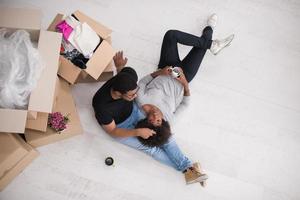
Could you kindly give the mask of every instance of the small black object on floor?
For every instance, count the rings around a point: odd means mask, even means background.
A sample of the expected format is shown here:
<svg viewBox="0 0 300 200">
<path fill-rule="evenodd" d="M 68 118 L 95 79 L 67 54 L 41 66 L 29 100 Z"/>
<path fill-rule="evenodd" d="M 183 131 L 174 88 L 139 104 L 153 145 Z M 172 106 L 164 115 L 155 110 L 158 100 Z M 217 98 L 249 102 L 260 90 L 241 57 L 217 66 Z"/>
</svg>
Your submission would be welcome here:
<svg viewBox="0 0 300 200">
<path fill-rule="evenodd" d="M 107 157 L 105 160 L 105 164 L 109 166 L 111 166 L 114 162 L 113 158 L 111 157 Z"/>
</svg>

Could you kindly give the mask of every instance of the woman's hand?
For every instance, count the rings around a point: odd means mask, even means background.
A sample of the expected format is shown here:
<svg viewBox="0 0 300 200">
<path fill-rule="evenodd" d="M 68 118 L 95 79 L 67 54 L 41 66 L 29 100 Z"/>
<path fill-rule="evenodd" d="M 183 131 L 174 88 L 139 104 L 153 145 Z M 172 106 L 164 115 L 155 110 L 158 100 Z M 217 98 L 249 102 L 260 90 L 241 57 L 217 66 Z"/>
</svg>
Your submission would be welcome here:
<svg viewBox="0 0 300 200">
<path fill-rule="evenodd" d="M 152 77 L 154 78 L 160 75 L 170 75 L 171 73 L 171 66 L 167 66 L 163 68 L 156 71 L 152 73 L 151 74 Z"/>
<path fill-rule="evenodd" d="M 187 81 L 182 69 L 180 67 L 176 67 L 178 68 L 180 72 L 180 76 L 175 78 L 177 79 L 175 80 L 178 80 L 184 87 L 188 86 L 188 81 Z"/>
<path fill-rule="evenodd" d="M 180 76 L 175 79 L 178 81 L 183 85 L 184 89 L 184 96 L 190 96 L 189 85 L 188 81 L 187 81 L 182 69 L 179 67 L 178 68 L 180 72 Z"/>
<path fill-rule="evenodd" d="M 160 72 L 161 74 L 159 75 L 171 75 L 171 71 L 172 73 L 171 68 L 173 67 L 169 66 L 167 66 L 165 67 L 161 69 L 160 68 Z"/>
</svg>

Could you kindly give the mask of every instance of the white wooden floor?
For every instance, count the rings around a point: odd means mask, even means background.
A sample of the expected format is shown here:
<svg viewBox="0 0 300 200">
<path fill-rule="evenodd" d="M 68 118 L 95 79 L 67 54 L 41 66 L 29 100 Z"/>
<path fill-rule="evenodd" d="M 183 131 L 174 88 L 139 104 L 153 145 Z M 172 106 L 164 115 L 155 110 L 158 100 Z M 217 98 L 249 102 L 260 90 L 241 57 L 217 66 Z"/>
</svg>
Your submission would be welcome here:
<svg viewBox="0 0 300 200">
<path fill-rule="evenodd" d="M 138 200 L 142 199 L 153 200 L 162 199 L 199 200 L 300 200 L 300 155 L 300 38 L 300 2 L 296 0 L 227 0 L 223 1 L 213 0 L 154 0 L 150 1 L 132 0 L 56 0 L 49 1 L 31 0 L 1 0 L 1 4 L 22 7 L 34 7 L 43 9 L 43 27 L 46 28 L 57 12 L 69 13 L 79 9 L 113 29 L 113 46 L 117 49 L 123 49 L 129 60 L 128 64 L 136 69 L 140 77 L 154 70 L 158 62 L 163 34 L 167 29 L 178 29 L 199 35 L 204 27 L 208 16 L 215 11 L 220 18 L 215 30 L 214 39 L 226 36 L 233 32 L 237 35 L 231 46 L 217 56 L 207 53 L 198 75 L 191 84 L 192 99 L 191 106 L 177 119 L 178 123 L 173 128 L 178 143 L 190 158 L 200 162 L 210 177 L 206 189 L 197 184 L 186 186 L 182 174 L 153 160 L 145 155 L 115 142 L 101 129 L 94 118 L 91 103 L 92 96 L 101 85 L 100 83 L 76 85 L 73 89 L 73 93 L 84 129 L 84 135 L 39 148 L 41 155 L 0 194 L 0 200 L 17 200 L 21 199 L 40 200 L 86 200 Z M 112 156 L 115 160 L 115 167 L 105 167 L 104 160 L 106 156 Z M 180 46 L 181 55 L 187 53 L 189 48 Z"/>
</svg>

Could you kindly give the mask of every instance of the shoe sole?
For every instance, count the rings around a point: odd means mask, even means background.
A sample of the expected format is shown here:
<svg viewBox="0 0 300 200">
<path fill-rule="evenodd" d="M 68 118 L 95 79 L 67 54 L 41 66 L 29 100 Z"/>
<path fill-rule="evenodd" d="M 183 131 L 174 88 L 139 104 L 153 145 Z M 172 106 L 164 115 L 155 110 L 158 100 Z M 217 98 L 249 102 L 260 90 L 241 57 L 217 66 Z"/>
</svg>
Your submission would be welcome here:
<svg viewBox="0 0 300 200">
<path fill-rule="evenodd" d="M 187 184 L 191 184 L 195 183 L 200 182 L 200 183 L 205 181 L 209 178 L 208 177 L 205 173 L 205 175 L 203 175 L 194 180 L 187 182 L 185 183 Z"/>
<path fill-rule="evenodd" d="M 233 33 L 233 36 L 229 43 L 227 44 L 217 52 L 212 54 L 216 55 L 220 52 L 222 52 L 220 51 L 226 47 L 230 46 L 230 45 L 233 40 L 235 36 Z"/>
<path fill-rule="evenodd" d="M 211 14 L 207 21 L 210 21 L 210 19 L 213 21 L 215 21 L 215 24 L 212 26 L 210 26 L 212 25 L 207 22 L 207 25 L 211 27 L 213 29 L 215 29 L 218 19 L 218 17 L 215 12 L 214 14 L 213 12 L 212 16 Z"/>
<path fill-rule="evenodd" d="M 207 180 L 208 178 L 208 176 L 207 175 L 203 175 L 196 179 L 197 182 L 203 182 Z"/>
<path fill-rule="evenodd" d="M 206 181 L 202 181 L 201 183 L 200 181 L 200 184 L 202 187 L 206 187 Z"/>
</svg>

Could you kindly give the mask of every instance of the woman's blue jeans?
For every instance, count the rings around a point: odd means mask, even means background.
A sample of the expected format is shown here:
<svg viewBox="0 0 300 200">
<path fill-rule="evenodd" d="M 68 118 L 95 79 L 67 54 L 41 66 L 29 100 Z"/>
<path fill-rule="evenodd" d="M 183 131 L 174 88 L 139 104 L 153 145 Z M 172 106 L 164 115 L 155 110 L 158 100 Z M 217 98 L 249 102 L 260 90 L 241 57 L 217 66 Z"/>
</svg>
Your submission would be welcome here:
<svg viewBox="0 0 300 200">
<path fill-rule="evenodd" d="M 192 166 L 192 162 L 182 153 L 173 137 L 169 138 L 168 142 L 160 147 L 149 147 L 144 145 L 135 137 L 127 137 L 125 138 L 117 138 L 117 141 L 138 150 L 142 151 L 162 163 L 170 166 L 174 168 L 179 171 L 183 171 L 188 168 Z M 130 116 L 124 121 L 116 125 L 119 128 L 123 128 L 130 129 L 134 129 L 139 120 L 144 119 L 145 116 L 134 102 L 133 110 Z"/>
</svg>

